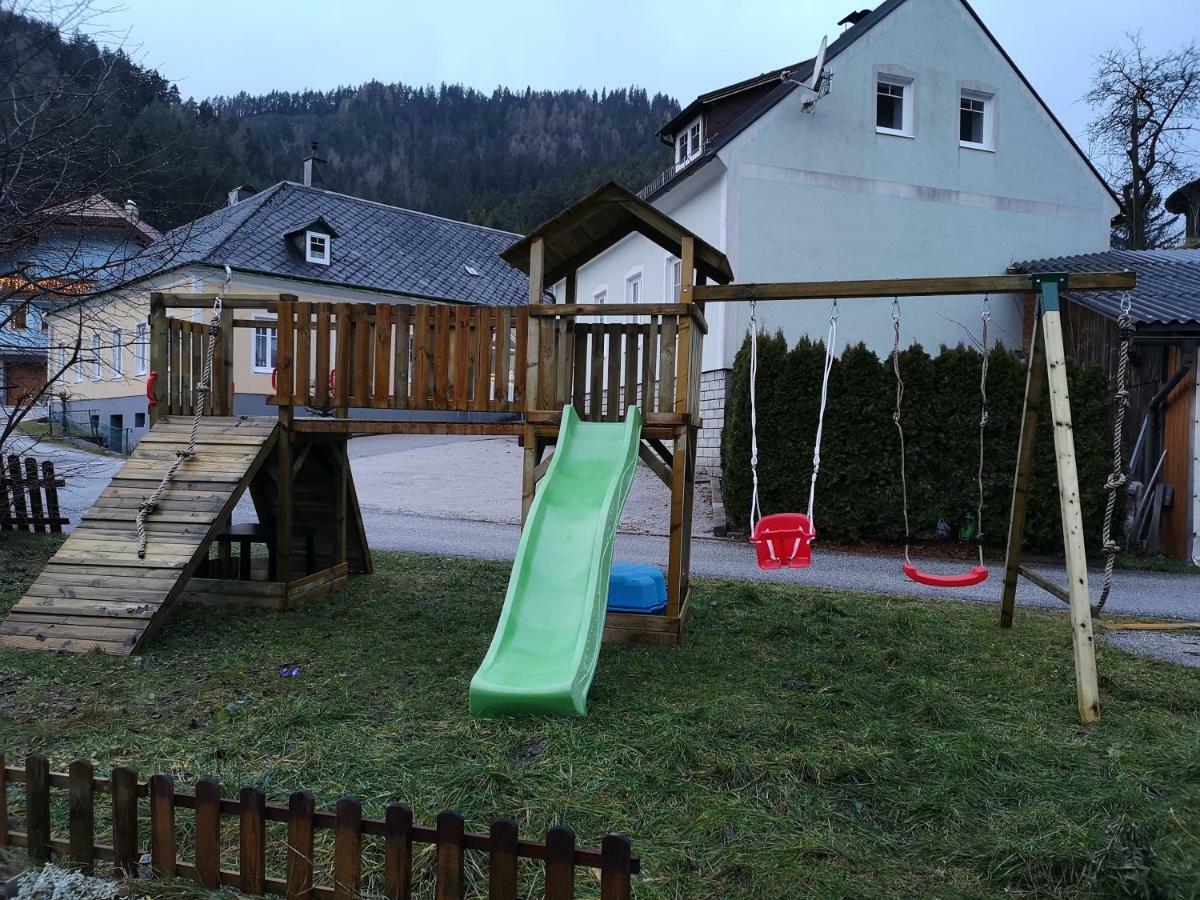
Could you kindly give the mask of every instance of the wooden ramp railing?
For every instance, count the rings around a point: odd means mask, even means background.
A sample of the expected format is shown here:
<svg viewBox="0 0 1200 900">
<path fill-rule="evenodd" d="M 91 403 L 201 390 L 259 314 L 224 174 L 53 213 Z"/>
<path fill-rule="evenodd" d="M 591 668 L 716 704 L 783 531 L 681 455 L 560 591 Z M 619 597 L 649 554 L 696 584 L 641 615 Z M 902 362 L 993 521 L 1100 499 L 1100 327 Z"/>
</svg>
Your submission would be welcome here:
<svg viewBox="0 0 1200 900">
<path fill-rule="evenodd" d="M 193 415 L 199 395 L 196 389 L 202 380 L 204 358 L 209 337 L 208 311 L 204 321 L 164 317 L 151 339 L 159 342 L 152 345 L 152 379 L 150 392 L 157 392 L 157 415 Z M 210 390 L 205 403 L 204 416 L 226 416 L 231 414 L 233 385 L 231 381 L 232 361 L 227 365 L 226 358 L 232 354 L 232 334 L 225 339 L 218 338 L 214 350 Z"/>
<path fill-rule="evenodd" d="M 489 897 L 505 900 L 531 896 L 521 884 L 522 860 L 544 862 L 542 895 L 549 900 L 572 900 L 578 868 L 598 869 L 602 900 L 629 900 L 632 876 L 641 870 L 627 838 L 616 833 L 605 836 L 600 850 L 577 849 L 573 830 L 560 825 L 549 828 L 544 842 L 521 839 L 513 819 L 497 819 L 487 834 L 466 832 L 462 816 L 452 810 L 438 815 L 435 828 L 414 823 L 410 807 L 389 804 L 382 819 L 364 818 L 361 800 L 349 796 L 338 801 L 334 811 L 316 810 L 311 792 L 293 792 L 287 806 L 268 803 L 261 788 L 245 787 L 236 798 L 222 797 L 217 781 L 201 779 L 190 793 L 178 790 L 170 775 L 160 774 L 143 783 L 133 768 L 115 767 L 109 780 L 96 778 L 90 760 L 76 760 L 67 773 L 53 773 L 45 756 L 27 756 L 24 768 L 6 767 L 0 753 L 0 844 L 25 848 L 32 859 L 42 863 L 57 855 L 91 871 L 99 860 L 117 875 L 191 878 L 209 888 L 232 887 L 252 896 L 275 894 L 295 898 L 358 899 L 369 885 L 391 900 L 406 900 L 432 880 L 436 900 L 459 900 L 467 890 L 467 865 L 486 855 Z M 55 836 L 51 793 L 55 787 L 70 795 L 66 839 Z M 23 783 L 24 832 L 12 828 L 6 787 Z M 96 795 L 107 795 L 112 827 L 96 828 Z M 415 844 L 436 847 L 431 873 L 423 871 Z M 268 823 L 286 824 L 286 839 L 270 844 Z M 222 817 L 237 821 L 237 837 L 223 842 Z M 149 870 L 140 862 L 148 833 Z M 181 835 L 190 846 L 190 858 L 180 853 Z M 332 849 L 317 836 L 332 831 Z M 110 843 L 99 843 L 96 834 L 110 833 Z M 191 810 L 181 823 L 177 810 Z M 236 869 L 225 865 L 237 858 Z"/>
</svg>

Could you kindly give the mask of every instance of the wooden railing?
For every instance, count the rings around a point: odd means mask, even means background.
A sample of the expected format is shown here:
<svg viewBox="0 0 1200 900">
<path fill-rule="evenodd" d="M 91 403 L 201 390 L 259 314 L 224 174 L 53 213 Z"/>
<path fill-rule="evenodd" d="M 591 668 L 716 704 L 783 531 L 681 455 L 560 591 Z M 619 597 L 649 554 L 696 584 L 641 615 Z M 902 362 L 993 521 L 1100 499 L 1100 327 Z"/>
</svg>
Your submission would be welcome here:
<svg viewBox="0 0 1200 900">
<path fill-rule="evenodd" d="M 63 525 L 69 524 L 69 519 L 61 515 L 57 491 L 66 482 L 56 475 L 53 463 L 48 460 L 42 461 L 40 475 L 37 462 L 31 458 L 20 459 L 16 454 L 7 457 L 7 473 L 0 465 L 0 531 L 23 531 L 61 533 Z"/>
<path fill-rule="evenodd" d="M 522 309 L 418 304 L 348 303 L 313 303 L 282 299 L 278 303 L 278 365 L 274 373 L 275 403 L 282 406 L 507 412 L 523 411 L 523 382 L 518 375 L 527 337 L 526 311 Z"/>
<path fill-rule="evenodd" d="M 202 380 L 204 358 L 209 338 L 209 327 L 208 323 L 179 318 L 167 318 L 166 323 L 166 372 L 159 372 L 156 377 L 165 408 L 161 413 L 167 415 L 193 415 L 200 395 L 196 389 Z M 228 351 L 225 342 L 218 340 L 215 346 L 212 367 L 212 386 L 205 403 L 204 415 L 229 415 L 222 400 L 226 395 L 224 383 L 226 368 L 222 363 L 223 354 Z"/>
<path fill-rule="evenodd" d="M 343 797 L 332 812 L 316 809 L 311 792 L 293 792 L 287 806 L 268 804 L 261 788 L 245 787 L 237 799 L 223 798 L 215 780 L 198 781 L 192 794 L 177 791 L 172 777 L 161 773 L 142 783 L 133 769 L 118 766 L 108 780 L 94 777 L 92 764 L 85 759 L 73 762 L 68 773 L 52 773 L 45 756 L 28 756 L 24 768 L 6 767 L 0 753 L 0 844 L 26 848 L 33 861 L 44 862 L 57 855 L 91 871 L 98 861 L 109 862 L 114 874 L 138 876 L 142 857 L 142 799 L 148 799 L 149 875 L 195 879 L 210 889 L 228 885 L 250 895 L 278 894 L 293 898 L 360 898 L 366 884 L 380 887 L 388 900 L 407 900 L 415 889 L 414 845 L 434 845 L 436 856 L 432 873 L 436 900 L 458 900 L 464 895 L 469 855 L 487 855 L 489 897 L 507 900 L 529 895 L 519 888 L 520 859 L 544 862 L 544 896 L 549 900 L 574 898 L 577 868 L 599 869 L 601 900 L 629 900 L 632 875 L 640 872 L 640 861 L 632 855 L 627 837 L 608 834 L 599 851 L 576 849 L 573 830 L 561 825 L 550 828 L 544 842 L 521 839 L 513 819 L 496 820 L 487 834 L 467 832 L 458 812 L 442 812 L 434 828 L 414 824 L 410 807 L 390 804 L 383 819 L 363 818 L 361 800 Z M 53 830 L 51 788 L 65 789 L 69 795 L 68 838 L 55 837 Z M 237 869 L 223 868 L 222 817 L 237 818 Z M 25 832 L 11 829 L 7 786 L 24 783 Z M 108 795 L 112 812 L 109 844 L 96 841 L 96 795 Z M 192 859 L 180 860 L 178 809 L 193 811 L 182 830 L 191 835 Z M 317 850 L 315 834 L 333 832 L 332 862 L 326 866 Z M 273 849 L 268 846 L 268 823 L 286 823 L 286 840 Z M 377 858 L 382 849 L 382 871 L 365 870 L 364 860 Z M 272 855 L 281 858 L 281 871 L 272 872 L 267 862 Z"/>
</svg>

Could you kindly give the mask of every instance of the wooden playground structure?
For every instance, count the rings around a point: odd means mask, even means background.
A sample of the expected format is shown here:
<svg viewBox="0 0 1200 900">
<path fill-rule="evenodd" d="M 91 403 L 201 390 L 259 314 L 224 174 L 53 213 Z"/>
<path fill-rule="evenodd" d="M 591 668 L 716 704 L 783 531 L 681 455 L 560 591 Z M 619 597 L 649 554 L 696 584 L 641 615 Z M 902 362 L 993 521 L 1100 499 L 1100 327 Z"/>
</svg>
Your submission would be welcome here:
<svg viewBox="0 0 1200 900">
<path fill-rule="evenodd" d="M 1065 543 L 1079 713 L 1084 722 L 1099 718 L 1099 703 L 1086 563 L 1058 299 L 1069 283 L 1063 274 L 738 285 L 724 254 L 619 186 L 609 183 L 505 250 L 504 259 L 529 275 L 528 306 L 509 308 L 415 304 L 301 302 L 294 296 L 231 295 L 223 297 L 212 382 L 202 413 L 200 445 L 151 517 L 147 558 L 133 554 L 132 521 L 139 505 L 172 459 L 196 409 L 208 325 L 168 316 L 168 310 L 211 307 L 214 294 L 153 294 L 151 312 L 151 431 L 0 630 L 0 645 L 129 653 L 139 649 L 177 599 L 283 607 L 343 585 L 349 573 L 370 571 L 370 559 L 349 467 L 347 440 L 361 434 L 517 435 L 523 447 L 522 518 L 527 514 L 568 404 L 586 421 L 619 422 L 632 405 L 643 411 L 639 458 L 671 490 L 666 609 L 661 615 L 607 613 L 604 640 L 628 643 L 678 643 L 687 614 L 705 304 L 724 302 L 890 298 L 1018 293 L 1036 296 L 1040 312 L 1030 361 L 1000 621 L 1011 627 L 1038 403 L 1044 380 L 1049 385 Z M 578 268 L 633 233 L 649 239 L 683 261 L 677 302 L 580 304 L 575 295 Z M 233 330 L 263 325 L 237 312 L 272 312 L 277 318 L 278 345 L 273 417 L 233 417 Z M 1070 291 L 1129 289 L 1135 282 L 1130 272 L 1071 275 Z M 232 507 L 249 489 L 261 524 L 250 534 L 231 534 Z M 253 541 L 270 545 L 269 572 L 258 559 L 232 562 L 231 546 Z M 565 284 L 565 302 L 555 302 L 550 287 Z"/>
</svg>

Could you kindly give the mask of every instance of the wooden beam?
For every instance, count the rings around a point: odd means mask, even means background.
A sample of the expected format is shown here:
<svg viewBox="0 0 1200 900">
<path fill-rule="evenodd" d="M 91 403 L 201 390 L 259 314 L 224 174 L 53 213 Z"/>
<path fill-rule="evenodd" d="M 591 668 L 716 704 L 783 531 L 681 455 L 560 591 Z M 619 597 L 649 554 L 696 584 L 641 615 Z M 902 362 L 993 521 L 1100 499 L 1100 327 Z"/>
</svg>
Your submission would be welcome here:
<svg viewBox="0 0 1200 900">
<path fill-rule="evenodd" d="M 147 390 L 147 394 L 153 394 L 155 401 L 149 402 L 149 424 L 151 429 L 166 412 L 168 395 L 166 389 L 169 374 L 167 370 L 168 348 L 168 326 L 162 294 L 152 292 L 149 319 L 149 372 L 153 377 L 153 390 Z M 80 361 L 77 366 L 83 366 Z"/>
<path fill-rule="evenodd" d="M 708 323 L 703 313 L 696 304 L 672 303 L 635 303 L 587 304 L 552 304 L 529 307 L 529 316 L 534 317 L 574 317 L 596 315 L 618 316 L 625 315 L 670 315 L 689 316 L 701 329 L 704 333 L 708 333 Z"/>
<path fill-rule="evenodd" d="M 293 423 L 292 406 L 282 406 L 278 408 L 279 434 L 276 450 L 277 460 L 276 547 L 276 580 L 286 582 L 292 579 L 291 552 L 293 527 L 293 434 L 291 428 Z"/>
<path fill-rule="evenodd" d="M 520 435 L 524 433 L 525 427 L 522 421 L 480 423 L 421 421 L 358 420 L 332 418 L 296 418 L 291 429 L 297 433 L 335 436 L 397 434 L 493 436 Z"/>
<path fill-rule="evenodd" d="M 222 297 L 222 307 L 234 310 L 263 310 L 274 312 L 276 300 L 275 295 L 235 294 L 224 295 L 217 293 L 160 293 L 164 309 L 189 309 L 199 307 L 211 307 L 217 297 Z"/>
<path fill-rule="evenodd" d="M 1070 603 L 1068 591 L 1055 583 L 1024 566 L 1018 566 L 1017 571 L 1019 575 L 1056 598 L 1066 604 Z"/>
<path fill-rule="evenodd" d="M 639 457 L 670 490 L 672 486 L 672 474 L 669 465 L 663 462 L 647 442 L 643 441 L 639 444 Z"/>
<path fill-rule="evenodd" d="M 1012 627 L 1028 499 L 1033 472 L 1033 451 L 1038 424 L 1041 399 L 1045 376 L 1045 352 L 1042 326 L 1035 315 L 1024 397 L 1022 419 L 1012 497 L 1007 543 L 1005 571 L 1001 602 L 1000 625 L 1007 628 Z"/>
<path fill-rule="evenodd" d="M 696 285 L 693 294 L 696 301 L 723 302 L 757 300 L 855 299 L 1017 293 L 1036 291 L 1035 275 L 1013 275 L 804 282 L 757 283 L 718 285 Z M 1134 272 L 1091 272 L 1071 274 L 1066 290 L 1071 292 L 1129 290 L 1135 288 L 1136 278 Z"/>
</svg>

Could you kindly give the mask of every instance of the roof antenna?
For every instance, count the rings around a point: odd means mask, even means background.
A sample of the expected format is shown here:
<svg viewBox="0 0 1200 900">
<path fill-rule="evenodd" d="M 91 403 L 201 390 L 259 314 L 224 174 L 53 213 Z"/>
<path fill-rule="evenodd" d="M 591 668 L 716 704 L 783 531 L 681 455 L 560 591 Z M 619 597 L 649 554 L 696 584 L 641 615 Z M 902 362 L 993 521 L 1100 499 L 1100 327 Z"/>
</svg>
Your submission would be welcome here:
<svg viewBox="0 0 1200 900">
<path fill-rule="evenodd" d="M 781 76 L 781 80 L 795 85 L 802 90 L 802 104 L 805 112 L 812 112 L 820 99 L 829 93 L 833 74 L 824 70 L 827 47 L 827 37 L 823 36 L 817 53 L 814 59 L 812 72 L 807 82 L 800 82 L 793 78 L 790 72 L 785 71 Z"/>
</svg>

